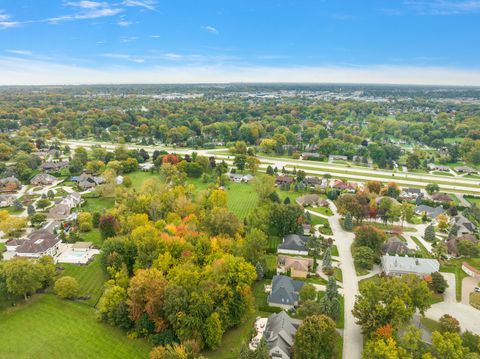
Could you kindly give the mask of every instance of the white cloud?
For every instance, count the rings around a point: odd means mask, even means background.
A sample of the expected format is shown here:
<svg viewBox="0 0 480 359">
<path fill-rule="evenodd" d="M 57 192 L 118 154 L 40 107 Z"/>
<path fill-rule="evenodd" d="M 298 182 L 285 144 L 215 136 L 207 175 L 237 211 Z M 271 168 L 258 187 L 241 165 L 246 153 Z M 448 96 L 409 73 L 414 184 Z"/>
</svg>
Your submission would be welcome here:
<svg viewBox="0 0 480 359">
<path fill-rule="evenodd" d="M 6 52 L 17 55 L 30 56 L 34 54 L 30 51 L 24 50 L 8 49 L 4 51 Z"/>
<path fill-rule="evenodd" d="M 460 15 L 465 14 L 480 13 L 480 0 L 466 0 L 457 1 L 435 0 L 408 0 L 404 1 L 404 5 L 418 14 L 423 15 L 441 15 L 445 16 L 450 15 Z"/>
<path fill-rule="evenodd" d="M 162 36 L 158 35 L 150 35 L 151 38 L 159 38 Z"/>
<path fill-rule="evenodd" d="M 123 27 L 127 27 L 133 24 L 133 22 L 128 21 L 124 19 L 121 19 L 117 21 L 117 23 L 118 25 Z"/>
<path fill-rule="evenodd" d="M 219 32 L 215 27 L 211 26 L 203 26 L 202 28 L 210 33 L 215 34 L 219 34 Z"/>
<path fill-rule="evenodd" d="M 20 26 L 20 22 L 12 21 L 0 21 L 0 29 L 11 28 Z"/>
<path fill-rule="evenodd" d="M 119 40 L 122 43 L 128 43 L 138 40 L 138 37 L 132 36 L 121 36 Z"/>
<path fill-rule="evenodd" d="M 7 15 L 4 10 L 0 9 L 0 29 L 3 29 L 16 27 L 20 26 L 20 22 L 14 21 L 11 20 L 11 17 L 8 13 Z"/>
<path fill-rule="evenodd" d="M 115 59 L 124 60 L 136 63 L 141 64 L 145 62 L 145 59 L 133 56 L 129 54 L 108 53 L 103 53 L 105 54 L 101 54 L 100 56 L 108 58 Z"/>
<path fill-rule="evenodd" d="M 80 8 L 79 12 L 72 14 L 49 18 L 50 19 L 42 20 L 52 24 L 56 24 L 62 22 L 78 20 L 95 19 L 105 17 L 109 17 L 117 15 L 125 11 L 120 7 L 111 7 L 109 3 L 103 2 L 82 1 L 78 2 L 70 2 L 65 5 L 77 8 Z"/>
<path fill-rule="evenodd" d="M 80 7 L 86 9 L 91 9 L 101 7 L 108 7 L 108 4 L 104 3 L 97 2 L 93 1 L 80 1 L 78 2 L 68 2 L 67 5 L 76 7 Z"/>
<path fill-rule="evenodd" d="M 125 6 L 134 7 L 141 7 L 152 11 L 156 11 L 155 4 L 156 6 L 156 1 L 150 0 L 124 0 L 122 4 Z"/>
<path fill-rule="evenodd" d="M 334 66 L 312 67 L 271 67 L 249 66 L 224 66 L 220 65 L 200 66 L 188 66 L 184 65 L 172 66 L 143 66 L 139 68 L 133 68 L 126 66 L 105 66 L 105 68 L 90 68 L 15 57 L 0 57 L 0 85 L 48 85 L 71 84 L 104 84 L 127 83 L 214 83 L 237 82 L 294 82 L 317 83 L 353 83 L 398 84 L 451 85 L 480 85 L 480 70 L 434 67 L 389 66 L 383 65 L 359 67 L 342 67 Z M 131 57 L 141 62 L 141 58 Z"/>
</svg>

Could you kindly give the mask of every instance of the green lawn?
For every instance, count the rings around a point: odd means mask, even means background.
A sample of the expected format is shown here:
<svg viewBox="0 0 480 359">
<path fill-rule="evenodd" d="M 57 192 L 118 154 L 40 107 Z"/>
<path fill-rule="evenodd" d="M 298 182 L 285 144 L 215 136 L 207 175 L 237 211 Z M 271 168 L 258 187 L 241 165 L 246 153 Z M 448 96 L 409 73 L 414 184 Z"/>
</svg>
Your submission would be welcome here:
<svg viewBox="0 0 480 359">
<path fill-rule="evenodd" d="M 80 233 L 80 237 L 82 241 L 86 241 L 91 242 L 97 247 L 101 247 L 103 242 L 101 236 L 100 232 L 98 228 L 94 228 L 89 232 Z"/>
<path fill-rule="evenodd" d="M 97 212 L 102 213 L 104 209 L 108 209 L 113 207 L 115 203 L 115 199 L 113 198 L 109 198 L 101 197 L 99 198 L 85 198 L 85 202 L 81 209 L 83 211 L 92 213 Z"/>
<path fill-rule="evenodd" d="M 28 303 L 0 312 L 0 336 L 2 340 L 0 347 L 0 357 L 6 359 L 30 359 L 34 358 L 67 359 L 99 358 L 106 359 L 139 358 L 146 359 L 152 347 L 144 341 L 128 339 L 125 332 L 96 320 L 94 310 L 84 303 L 62 300 L 51 294 L 40 294 L 33 297 Z"/>
<path fill-rule="evenodd" d="M 424 258 L 431 258 L 431 254 L 430 253 L 422 243 L 422 242 L 419 241 L 417 237 L 413 236 L 411 236 L 411 239 L 415 242 L 422 254 Z"/>
<path fill-rule="evenodd" d="M 335 279 L 339 282 L 343 282 L 343 277 L 342 270 L 340 268 L 336 267 L 334 269 L 334 275 Z"/>
<path fill-rule="evenodd" d="M 476 204 L 478 208 L 479 206 L 480 208 L 480 197 L 478 198 L 469 198 L 465 197 L 466 200 L 472 204 Z"/>
<path fill-rule="evenodd" d="M 258 196 L 254 189 L 251 185 L 243 183 L 231 183 L 226 186 L 227 196 L 227 204 L 229 209 L 234 213 L 235 213 L 240 220 L 243 220 L 247 215 L 258 203 Z"/>
<path fill-rule="evenodd" d="M 327 207 L 308 207 L 307 209 L 323 215 L 328 216 L 332 216 L 333 214 L 333 213 L 331 209 Z"/>
<path fill-rule="evenodd" d="M 91 305 L 95 305 L 102 294 L 107 276 L 101 267 L 100 258 L 98 254 L 91 263 L 86 266 L 71 264 L 60 264 L 65 269 L 61 272 L 61 276 L 70 276 L 75 278 L 79 283 L 81 290 L 80 296 L 91 296 L 91 299 L 85 302 Z"/>
<path fill-rule="evenodd" d="M 140 190 L 142 186 L 145 181 L 146 180 L 150 178 L 159 178 L 159 174 L 158 173 L 154 173 L 141 171 L 138 171 L 131 173 L 125 175 L 130 178 L 132 182 L 132 188 L 133 188 L 138 191 Z"/>
<path fill-rule="evenodd" d="M 429 332 L 440 331 L 440 326 L 439 322 L 425 317 L 421 317 L 420 320 L 421 323 Z"/>
</svg>

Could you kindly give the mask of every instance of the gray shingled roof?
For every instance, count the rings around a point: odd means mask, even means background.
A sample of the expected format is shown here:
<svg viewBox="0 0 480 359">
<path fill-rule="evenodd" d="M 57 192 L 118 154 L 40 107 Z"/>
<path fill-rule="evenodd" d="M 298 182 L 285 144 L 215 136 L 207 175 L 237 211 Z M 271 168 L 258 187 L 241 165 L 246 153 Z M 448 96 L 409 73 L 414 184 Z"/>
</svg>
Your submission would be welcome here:
<svg viewBox="0 0 480 359">
<path fill-rule="evenodd" d="M 290 235 L 286 235 L 283 239 L 283 243 L 278 246 L 278 249 L 291 250 L 304 251 L 308 251 L 308 248 L 306 246 L 307 238 L 300 236 L 296 234 L 288 234 Z"/>
<path fill-rule="evenodd" d="M 281 275 L 275 275 L 272 280 L 272 290 L 270 294 L 267 299 L 268 303 L 284 305 L 289 305 L 293 306 L 297 302 L 299 297 L 298 294 L 299 290 L 304 286 L 304 282 L 295 280 L 289 277 Z"/>
<path fill-rule="evenodd" d="M 440 206 L 436 207 L 432 207 L 427 205 L 420 205 L 415 208 L 415 212 L 417 213 L 421 213 L 425 212 L 428 218 L 434 219 L 445 212 L 445 210 Z"/>
<path fill-rule="evenodd" d="M 275 353 L 276 349 L 280 349 L 283 353 L 289 354 L 294 343 L 294 339 L 297 329 L 301 322 L 301 321 L 290 318 L 284 310 L 282 312 L 271 315 L 268 319 L 264 333 L 264 337 L 271 352 Z"/>
</svg>

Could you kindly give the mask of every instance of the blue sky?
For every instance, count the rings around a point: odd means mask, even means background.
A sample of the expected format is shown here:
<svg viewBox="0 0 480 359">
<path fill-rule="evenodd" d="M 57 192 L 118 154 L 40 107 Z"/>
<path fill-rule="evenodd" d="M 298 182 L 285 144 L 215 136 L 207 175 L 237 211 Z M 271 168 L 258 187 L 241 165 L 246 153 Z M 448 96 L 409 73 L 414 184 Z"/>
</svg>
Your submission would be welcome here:
<svg viewBox="0 0 480 359">
<path fill-rule="evenodd" d="M 480 0 L 399 0 L 368 1 L 350 0 L 179 0 L 175 1 L 149 0 L 88 1 L 48 0 L 0 0 L 0 84 L 26 84 L 99 83 L 271 81 L 410 83 L 480 85 Z"/>
</svg>

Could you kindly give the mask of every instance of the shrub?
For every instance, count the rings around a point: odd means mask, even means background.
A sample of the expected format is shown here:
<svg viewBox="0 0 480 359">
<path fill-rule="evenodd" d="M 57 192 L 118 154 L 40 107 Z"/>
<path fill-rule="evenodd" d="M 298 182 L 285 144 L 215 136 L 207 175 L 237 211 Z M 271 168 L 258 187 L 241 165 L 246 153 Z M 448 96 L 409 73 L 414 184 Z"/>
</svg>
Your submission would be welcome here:
<svg viewBox="0 0 480 359">
<path fill-rule="evenodd" d="M 448 314 L 444 314 L 439 320 L 440 326 L 440 331 L 443 332 L 450 332 L 459 333 L 460 331 L 460 327 L 459 322 L 457 319 L 452 316 Z"/>
<path fill-rule="evenodd" d="M 69 276 L 65 276 L 58 279 L 55 283 L 54 287 L 54 291 L 60 298 L 67 299 L 75 298 L 80 293 L 80 288 L 78 283 L 75 278 Z"/>
<path fill-rule="evenodd" d="M 435 272 L 431 274 L 431 276 L 432 280 L 430 284 L 431 289 L 438 293 L 444 293 L 445 289 L 449 286 L 447 282 L 442 275 L 438 272 Z"/>
<path fill-rule="evenodd" d="M 374 251 L 370 248 L 365 246 L 361 246 L 354 249 L 354 253 L 353 253 L 355 265 L 356 265 L 361 268 L 369 270 L 373 268 L 373 266 L 375 259 L 375 255 Z"/>
<path fill-rule="evenodd" d="M 85 222 L 83 223 L 81 223 L 79 227 L 81 232 L 90 232 L 92 230 L 92 226 L 91 223 Z"/>
</svg>

